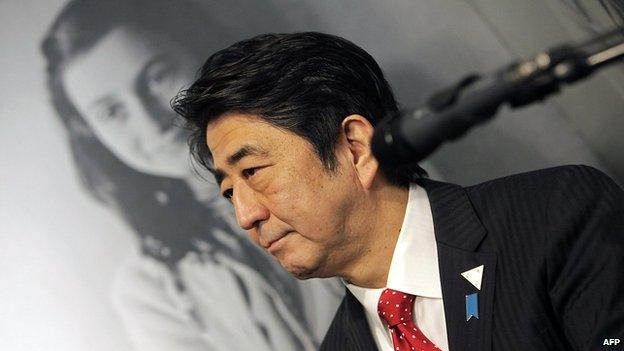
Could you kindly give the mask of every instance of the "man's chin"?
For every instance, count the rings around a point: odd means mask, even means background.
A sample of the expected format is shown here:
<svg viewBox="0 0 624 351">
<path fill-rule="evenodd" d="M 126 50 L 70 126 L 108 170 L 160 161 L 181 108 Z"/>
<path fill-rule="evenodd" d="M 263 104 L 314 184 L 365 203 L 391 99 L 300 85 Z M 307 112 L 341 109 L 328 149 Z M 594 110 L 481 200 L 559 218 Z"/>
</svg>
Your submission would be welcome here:
<svg viewBox="0 0 624 351">
<path fill-rule="evenodd" d="M 322 276 L 321 267 L 322 265 L 315 262 L 305 262 L 302 258 L 297 256 L 298 260 L 290 260 L 286 256 L 278 260 L 281 266 L 293 276 L 298 279 L 303 280 L 314 278 L 318 278 Z"/>
<path fill-rule="evenodd" d="M 303 280 L 309 279 L 312 278 L 316 278 L 315 273 L 314 275 L 315 270 L 303 265 L 289 265 L 283 267 L 293 276 L 298 279 Z"/>
<path fill-rule="evenodd" d="M 292 241 L 298 236 L 291 236 L 290 241 L 286 240 L 282 243 L 281 251 L 276 252 L 273 256 L 284 269 L 297 279 L 304 280 L 312 278 L 323 278 L 328 277 L 324 256 L 316 254 L 316 247 L 306 246 L 306 242 L 301 243 Z M 290 244 L 290 246 L 285 245 Z"/>
<path fill-rule="evenodd" d="M 310 263 L 296 262 L 287 262 L 279 261 L 283 268 L 296 278 L 302 280 L 313 278 L 324 278 L 333 277 L 334 275 L 327 272 L 323 264 L 315 262 Z"/>
</svg>

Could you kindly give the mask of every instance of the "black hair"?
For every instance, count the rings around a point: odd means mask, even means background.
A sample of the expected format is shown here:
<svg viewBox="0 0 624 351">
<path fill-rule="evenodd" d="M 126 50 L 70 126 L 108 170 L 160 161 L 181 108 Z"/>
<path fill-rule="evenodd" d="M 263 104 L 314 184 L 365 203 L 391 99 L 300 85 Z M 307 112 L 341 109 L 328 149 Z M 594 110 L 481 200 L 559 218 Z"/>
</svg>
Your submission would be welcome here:
<svg viewBox="0 0 624 351">
<path fill-rule="evenodd" d="M 305 139 L 310 143 L 327 170 L 336 170 L 334 148 L 340 134 L 341 121 L 350 114 L 359 114 L 368 119 L 374 127 L 384 117 L 398 113 L 398 107 L 391 89 L 380 68 L 371 55 L 348 40 L 332 35 L 315 32 L 303 32 L 288 34 L 265 34 L 241 41 L 210 56 L 204 64 L 199 77 L 187 90 L 181 92 L 174 100 L 172 106 L 177 113 L 184 117 L 193 133 L 190 140 L 191 151 L 195 159 L 212 172 L 212 157 L 205 141 L 207 124 L 228 112 L 234 112 L 254 114 L 276 127 L 289 131 Z M 404 186 L 427 174 L 418 165 L 399 169 L 383 169 L 384 175 L 392 184 Z"/>
</svg>

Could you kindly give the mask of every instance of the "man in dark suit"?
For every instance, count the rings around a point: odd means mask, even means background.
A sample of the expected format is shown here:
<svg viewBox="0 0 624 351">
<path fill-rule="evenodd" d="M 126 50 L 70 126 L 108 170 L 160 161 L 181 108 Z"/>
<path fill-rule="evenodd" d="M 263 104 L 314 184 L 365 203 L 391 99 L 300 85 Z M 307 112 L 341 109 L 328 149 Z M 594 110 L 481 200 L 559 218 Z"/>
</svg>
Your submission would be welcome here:
<svg viewBox="0 0 624 351">
<path fill-rule="evenodd" d="M 383 117 L 397 112 L 396 101 L 376 62 L 364 50 L 341 38 L 319 33 L 263 35 L 234 44 L 208 58 L 197 81 L 176 99 L 174 107 L 195 131 L 191 144 L 194 157 L 214 174 L 224 196 L 232 202 L 240 226 L 297 278 L 341 276 L 347 288 L 345 297 L 323 342 L 322 350 L 590 350 L 603 348 L 606 340 L 624 338 L 624 193 L 607 177 L 595 169 L 579 166 L 561 167 L 499 179 L 468 188 L 428 180 L 418 165 L 383 170 L 372 154 L 370 140 L 376 123 Z"/>
</svg>

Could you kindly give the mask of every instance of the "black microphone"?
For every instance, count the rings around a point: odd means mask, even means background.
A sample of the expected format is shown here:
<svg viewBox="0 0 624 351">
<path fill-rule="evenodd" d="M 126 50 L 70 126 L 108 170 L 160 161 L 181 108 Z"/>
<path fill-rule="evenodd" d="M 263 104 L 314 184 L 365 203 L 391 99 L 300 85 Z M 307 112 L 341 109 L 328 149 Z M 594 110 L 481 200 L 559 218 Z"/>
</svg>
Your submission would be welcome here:
<svg viewBox="0 0 624 351">
<path fill-rule="evenodd" d="M 464 92 L 459 91 L 467 88 L 461 83 L 456 87 L 435 94 L 426 105 L 415 110 L 403 111 L 397 115 L 384 119 L 376 126 L 372 141 L 373 153 L 384 166 L 398 167 L 418 162 L 424 159 L 446 140 L 452 140 L 459 137 L 472 127 L 483 122 L 494 114 L 501 102 L 506 100 L 514 90 L 513 85 L 502 82 L 498 82 L 487 87 Z M 469 83 L 482 85 L 478 81 Z M 474 76 L 469 76 L 468 80 L 472 80 Z"/>
<path fill-rule="evenodd" d="M 539 54 L 532 59 L 514 63 L 484 78 L 475 74 L 469 75 L 453 86 L 433 95 L 423 107 L 403 112 L 385 118 L 376 126 L 372 141 L 373 154 L 383 166 L 397 168 L 414 164 L 430 155 L 434 150 L 446 141 L 459 138 L 471 128 L 493 117 L 502 104 L 507 103 L 514 109 L 541 100 L 558 91 L 561 84 L 575 82 L 587 76 L 598 68 L 624 57 L 624 43 L 621 39 L 622 29 L 617 30 L 607 33 L 575 47 L 564 45 Z M 595 50 L 596 43 L 618 35 L 618 43 Z M 590 54 L 585 49 L 590 46 L 595 47 Z"/>
</svg>

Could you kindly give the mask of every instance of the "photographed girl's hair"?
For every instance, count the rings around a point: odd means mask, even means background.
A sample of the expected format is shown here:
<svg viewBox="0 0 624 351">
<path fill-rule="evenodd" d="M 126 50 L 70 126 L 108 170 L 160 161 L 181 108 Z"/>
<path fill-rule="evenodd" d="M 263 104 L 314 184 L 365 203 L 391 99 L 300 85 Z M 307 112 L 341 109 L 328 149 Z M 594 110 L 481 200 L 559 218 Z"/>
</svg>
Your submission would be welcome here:
<svg viewBox="0 0 624 351">
<path fill-rule="evenodd" d="M 80 181 L 92 196 L 101 202 L 115 209 L 120 214 L 139 236 L 143 252 L 164 262 L 173 265 L 188 252 L 197 248 L 193 241 L 202 237 L 216 250 L 228 251 L 228 247 L 212 237 L 211 232 L 216 228 L 232 233 L 226 221 L 197 200 L 185 181 L 152 175 L 137 171 L 125 164 L 101 143 L 67 96 L 63 82 L 63 69 L 76 58 L 92 49 L 102 38 L 116 28 L 122 27 L 153 34 L 157 37 L 165 37 L 183 46 L 198 57 L 205 57 L 231 40 L 209 12 L 190 1 L 180 0 L 75 0 L 68 3 L 62 10 L 50 28 L 42 43 L 42 50 L 47 62 L 47 83 L 53 105 L 67 133 L 70 148 Z M 246 240 L 240 242 L 254 255 L 258 250 Z"/>
</svg>

